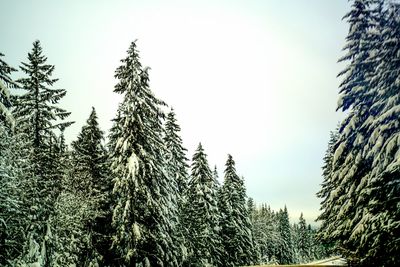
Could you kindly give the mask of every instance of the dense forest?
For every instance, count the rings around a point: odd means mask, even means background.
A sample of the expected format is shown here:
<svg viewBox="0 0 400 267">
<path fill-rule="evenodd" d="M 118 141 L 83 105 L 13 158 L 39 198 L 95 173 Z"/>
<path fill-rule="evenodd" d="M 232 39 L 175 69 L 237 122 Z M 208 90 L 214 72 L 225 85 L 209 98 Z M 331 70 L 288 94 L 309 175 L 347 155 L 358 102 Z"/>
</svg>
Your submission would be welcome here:
<svg viewBox="0 0 400 267">
<path fill-rule="evenodd" d="M 287 206 L 275 212 L 265 203 L 256 203 L 246 195 L 244 179 L 236 170 L 236 162 L 228 153 L 224 171 L 223 184 L 219 184 L 218 169 L 209 165 L 206 152 L 200 142 L 190 161 L 180 135 L 181 130 L 174 110 L 152 93 L 149 83 L 149 68 L 142 66 L 136 42 L 132 42 L 114 74 L 117 81 L 113 91 L 123 96 L 107 135 L 100 127 L 95 107 L 86 107 L 91 113 L 82 129 L 70 144 L 65 143 L 64 132 L 73 122 L 68 120 L 70 113 L 59 104 L 68 91 L 57 87 L 57 79 L 52 76 L 55 66 L 50 64 L 39 41 L 34 41 L 32 49 L 18 70 L 7 63 L 5 55 L 0 53 L 0 266 L 241 266 L 264 264 L 306 263 L 332 255 L 342 255 L 351 265 L 395 266 L 400 263 L 400 178 L 400 5 L 397 1 L 373 0 L 351 0 L 351 10 L 343 17 L 350 24 L 341 61 L 344 67 L 338 75 L 341 79 L 337 109 L 345 112 L 345 118 L 332 133 L 324 159 L 322 186 L 317 195 L 321 200 L 320 229 L 315 229 L 308 224 L 302 214 L 296 223 L 290 223 Z"/>
<path fill-rule="evenodd" d="M 57 80 L 51 76 L 55 66 L 48 64 L 39 41 L 35 41 L 26 61 L 19 66 L 23 78 L 14 80 L 10 77 L 16 70 L 1 59 L 1 99 L 0 222 L 0 264 L 14 266 L 233 266 L 263 263 L 286 263 L 305 262 L 325 256 L 328 252 L 315 238 L 315 231 L 301 216 L 298 223 L 291 225 L 286 207 L 278 212 L 271 211 L 265 204 L 257 206 L 252 199 L 247 199 L 244 178 L 237 174 L 233 157 L 228 155 L 224 172 L 223 184 L 219 185 L 217 169 L 211 170 L 203 146 L 199 144 L 189 167 L 174 109 L 165 114 L 167 104 L 155 96 L 150 89 L 148 68 L 141 65 L 136 43 L 132 42 L 120 66 L 115 71 L 116 84 L 114 91 L 123 96 L 107 138 L 99 126 L 95 107 L 75 140 L 69 146 L 65 141 L 63 133 L 73 122 L 68 121 L 69 112 L 60 107 L 59 103 L 67 90 L 54 88 Z M 10 94 L 18 90 L 23 92 Z"/>
</svg>

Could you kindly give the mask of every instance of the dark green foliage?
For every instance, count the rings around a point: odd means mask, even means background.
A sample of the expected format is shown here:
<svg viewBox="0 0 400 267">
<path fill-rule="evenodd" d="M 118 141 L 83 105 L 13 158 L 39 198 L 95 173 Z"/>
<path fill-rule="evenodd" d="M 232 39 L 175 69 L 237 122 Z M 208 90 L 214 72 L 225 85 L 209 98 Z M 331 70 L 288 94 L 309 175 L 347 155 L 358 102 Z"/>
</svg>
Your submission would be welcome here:
<svg viewBox="0 0 400 267">
<path fill-rule="evenodd" d="M 72 142 L 72 149 L 69 170 L 65 175 L 63 187 L 63 192 L 57 202 L 58 213 L 57 217 L 61 218 L 55 226 L 59 240 L 58 243 L 58 254 L 63 255 L 57 257 L 58 264 L 71 264 L 75 262 L 81 262 L 87 264 L 96 262 L 101 264 L 109 256 L 111 245 L 110 239 L 111 225 L 111 209 L 110 211 L 112 185 L 111 181 L 106 152 L 103 143 L 103 133 L 99 128 L 96 111 L 92 107 L 92 111 L 86 125 L 82 129 L 78 136 L 76 141 Z M 75 233 L 75 239 L 71 240 L 71 236 L 64 233 Z"/>
<path fill-rule="evenodd" d="M 400 231 L 398 202 L 399 188 L 398 168 L 398 139 L 400 128 L 398 121 L 399 113 L 398 80 L 400 71 L 399 58 L 399 33 L 400 19 L 399 4 L 377 0 L 365 1 L 353 0 L 351 11 L 344 17 L 348 20 L 350 28 L 345 49 L 347 53 L 343 60 L 349 64 L 339 75 L 344 78 L 340 88 L 339 108 L 350 111 L 339 128 L 339 135 L 332 150 L 330 168 L 325 168 L 323 189 L 318 195 L 323 198 L 322 213 L 319 218 L 322 222 L 322 232 L 318 235 L 328 242 L 336 243 L 344 255 L 353 263 L 370 264 L 390 266 L 399 262 L 400 246 L 397 237 Z"/>
<path fill-rule="evenodd" d="M 72 122 L 60 122 L 70 114 L 56 105 L 67 92 L 63 89 L 52 89 L 51 86 L 58 80 L 50 78 L 55 66 L 46 64 L 47 59 L 42 53 L 42 49 L 39 41 L 34 41 L 32 52 L 28 54 L 28 63 L 22 63 L 21 69 L 27 77 L 18 80 L 19 87 L 26 92 L 15 98 L 13 110 L 16 121 L 16 130 L 18 134 L 26 134 L 27 138 L 23 145 L 27 150 L 27 156 L 31 164 L 24 171 L 22 180 L 27 187 L 21 204 L 29 211 L 30 222 L 24 249 L 24 261 L 29 262 L 39 261 L 44 264 L 50 264 L 53 244 L 50 237 L 51 231 L 50 219 L 54 211 L 54 204 L 61 190 L 61 182 L 64 171 L 61 164 L 62 154 L 60 139 L 57 135 L 56 130 L 64 130 Z M 28 251 L 32 251 L 32 244 L 44 251 L 43 255 L 31 252 L 28 256 Z"/>
<path fill-rule="evenodd" d="M 92 111 L 88 119 L 86 124 L 78 135 L 77 140 L 72 142 L 72 163 L 73 167 L 71 175 L 73 179 L 78 179 L 71 181 L 70 189 L 79 191 L 84 193 L 87 195 L 99 195 L 101 199 L 100 200 L 104 202 L 108 201 L 111 187 L 109 172 L 107 164 L 107 157 L 104 145 L 104 134 L 100 129 L 97 120 L 97 115 L 95 109 L 92 107 Z"/>
<path fill-rule="evenodd" d="M 112 138 L 112 144 L 116 146 L 111 149 L 111 167 L 114 180 L 114 195 L 116 202 L 113 213 L 113 224 L 114 228 L 113 245 L 121 260 L 121 264 L 132 265 L 141 263 L 153 266 L 176 266 L 179 253 L 178 244 L 173 243 L 177 221 L 176 197 L 173 193 L 176 186 L 173 179 L 165 172 L 165 159 L 166 149 L 162 139 L 163 130 L 162 121 L 164 114 L 160 108 L 166 104 L 154 96 L 149 87 L 148 69 L 141 66 L 135 42 L 132 42 L 127 52 L 128 56 L 121 61 L 122 65 L 116 69 L 115 76 L 118 81 L 114 91 L 123 95 L 123 100 L 119 107 L 117 118 L 114 121 L 114 128 Z"/>
<path fill-rule="evenodd" d="M 220 218 L 217 199 L 217 186 L 211 171 L 205 153 L 200 143 L 193 156 L 191 168 L 191 173 L 187 196 L 186 209 L 185 207 L 187 217 L 185 220 L 190 238 L 189 255 L 187 262 L 188 266 L 203 266 L 208 264 L 214 266 L 222 266 L 220 262 L 221 251 L 220 228 L 219 226 Z"/>
<path fill-rule="evenodd" d="M 14 134 L 9 127 L 9 125 L 5 126 L 4 122 L 0 122 L 0 213 L 0 265 L 4 266 L 9 262 L 20 256 L 25 242 L 27 238 L 25 229 L 29 226 L 30 222 L 28 207 L 25 206 L 23 200 L 27 199 L 26 192 L 30 185 L 24 179 L 24 171 L 28 169 L 30 164 L 29 160 L 26 156 L 26 149 L 20 145 L 26 142 L 24 134 Z"/>
<path fill-rule="evenodd" d="M 298 253 L 299 261 L 302 263 L 306 263 L 313 259 L 311 251 L 311 241 L 312 243 L 310 229 L 308 229 L 305 219 L 303 217 L 303 213 L 301 213 L 301 215 L 299 219 L 299 224 L 298 222 L 296 237 L 297 235 L 296 242 L 296 248 Z"/>
<path fill-rule="evenodd" d="M 32 169 L 33 173 L 40 177 L 39 183 L 41 188 L 35 188 L 43 195 L 49 196 L 48 201 L 54 201 L 60 189 L 60 178 L 58 157 L 60 149 L 58 136 L 56 134 L 56 129 L 63 130 L 72 123 L 70 122 L 58 122 L 69 116 L 70 114 L 56 105 L 66 95 L 66 90 L 49 88 L 58 80 L 50 78 L 53 73 L 55 66 L 46 64 L 47 59 L 42 53 L 42 49 L 39 41 L 34 41 L 31 53 L 28 53 L 28 63 L 22 63 L 21 70 L 26 74 L 27 78 L 22 78 L 17 81 L 21 88 L 27 92 L 15 98 L 14 114 L 17 120 L 18 131 L 27 134 L 31 143 L 27 145 L 32 147 L 30 155 L 33 164 Z M 45 205 L 52 205 L 49 202 Z M 46 193 L 41 190 L 46 190 Z"/>
<path fill-rule="evenodd" d="M 175 117 L 176 115 L 173 109 L 168 113 L 165 125 L 165 131 L 164 142 L 168 151 L 166 157 L 168 170 L 170 174 L 176 181 L 177 187 L 177 191 L 181 198 L 187 190 L 188 176 L 187 168 L 188 169 L 187 159 L 185 153 L 187 150 L 183 147 L 183 143 L 181 138 L 179 135 L 180 130 L 180 126 L 178 125 Z"/>
<path fill-rule="evenodd" d="M 260 255 L 259 248 L 258 248 L 255 236 L 256 227 L 254 225 L 256 217 L 256 206 L 253 199 L 250 196 L 247 201 L 247 209 L 250 222 L 250 228 L 252 235 L 252 242 L 251 259 L 253 264 L 257 264 L 260 263 Z"/>
<path fill-rule="evenodd" d="M 228 159 L 226 163 L 225 176 L 223 185 L 221 189 L 220 203 L 219 204 L 221 215 L 221 219 L 220 223 L 221 227 L 221 238 L 225 255 L 222 259 L 223 266 L 231 266 L 250 265 L 252 262 L 253 242 L 252 237 L 251 224 L 246 204 L 246 194 L 243 180 L 237 175 L 234 162 L 231 155 L 228 155 Z"/>
<path fill-rule="evenodd" d="M 15 84 L 10 77 L 11 72 L 17 71 L 8 65 L 2 58 L 4 55 L 0 53 L 0 265 L 6 265 L 7 261 L 14 259 L 20 255 L 25 238 L 24 228 L 27 224 L 26 219 L 27 211 L 23 209 L 19 196 L 23 193 L 20 179 L 21 171 L 25 158 L 20 154 L 21 150 L 18 145 L 21 140 L 21 135 L 15 135 L 12 130 L 14 125 L 14 119 L 11 113 L 11 97 L 9 87 L 15 87 Z"/>
<path fill-rule="evenodd" d="M 66 94 L 66 89 L 56 89 L 50 88 L 58 79 L 51 78 L 53 72 L 55 68 L 54 65 L 50 65 L 46 64 L 47 58 L 42 53 L 42 48 L 39 41 L 34 41 L 31 53 L 28 53 L 28 63 L 23 62 L 20 68 L 28 77 L 17 80 L 19 87 L 27 92 L 17 97 L 14 112 L 19 121 L 20 127 L 23 130 L 29 132 L 33 141 L 33 145 L 35 149 L 51 149 L 52 143 L 58 138 L 53 130 L 58 129 L 63 129 L 72 123 L 68 122 L 59 122 L 56 120 L 63 120 L 71 114 L 56 105 Z"/>
<path fill-rule="evenodd" d="M 186 257 L 186 248 L 188 245 L 188 240 L 190 237 L 184 224 L 184 208 L 186 199 L 185 196 L 187 192 L 189 175 L 187 171 L 188 167 L 187 160 L 185 153 L 187 150 L 183 147 L 183 143 L 179 133 L 181 129 L 176 120 L 174 111 L 172 108 L 166 117 L 164 141 L 167 150 L 165 155 L 167 172 L 170 178 L 173 179 L 176 186 L 173 190 L 173 194 L 176 195 L 178 207 L 178 219 L 176 227 L 176 232 L 174 235 L 175 240 L 174 241 L 179 249 L 179 262 L 183 262 Z"/>
<path fill-rule="evenodd" d="M 316 219 L 322 222 L 321 225 L 320 230 L 317 237 L 325 242 L 335 243 L 328 240 L 327 235 L 331 232 L 332 222 L 334 221 L 335 215 L 333 210 L 334 206 L 330 201 L 330 195 L 333 190 L 338 186 L 337 181 L 333 180 L 332 174 L 332 170 L 333 158 L 335 149 L 339 136 L 338 130 L 335 131 L 330 133 L 330 138 L 327 150 L 325 154 L 324 160 L 324 164 L 322 168 L 323 172 L 323 181 L 321 185 L 321 190 L 317 194 L 318 197 L 322 199 L 321 205 L 320 209 L 324 212 Z"/>
<path fill-rule="evenodd" d="M 255 245 L 255 250 L 257 254 L 257 258 L 253 262 L 260 264 L 272 264 L 278 262 L 276 257 L 278 248 L 282 242 L 280 235 L 278 231 L 278 226 L 276 214 L 268 207 L 266 205 L 262 205 L 260 208 L 254 207 L 253 211 L 250 217 L 252 219 L 253 231 L 253 237 Z"/>
<path fill-rule="evenodd" d="M 285 205 L 284 210 L 280 210 L 277 214 L 278 224 L 278 232 L 280 235 L 282 241 L 278 249 L 276 256 L 280 264 L 290 264 L 295 262 L 294 255 L 294 247 L 291 234 L 291 229 L 289 221 L 289 217 L 288 212 L 286 207 Z"/>
<path fill-rule="evenodd" d="M 11 105 L 11 97 L 9 89 L 11 87 L 16 87 L 16 83 L 12 80 L 10 76 L 12 72 L 17 70 L 11 67 L 1 58 L 5 55 L 0 52 L 0 122 L 6 122 L 8 126 L 14 126 L 14 120 L 13 116 L 10 111 Z"/>
</svg>

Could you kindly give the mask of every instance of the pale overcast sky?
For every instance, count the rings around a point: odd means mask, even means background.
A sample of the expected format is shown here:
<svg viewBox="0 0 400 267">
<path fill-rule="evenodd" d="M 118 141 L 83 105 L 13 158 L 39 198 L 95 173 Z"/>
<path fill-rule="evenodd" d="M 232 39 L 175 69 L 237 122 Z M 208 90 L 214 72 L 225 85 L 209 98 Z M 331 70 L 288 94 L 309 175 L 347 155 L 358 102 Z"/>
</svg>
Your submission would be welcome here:
<svg viewBox="0 0 400 267">
<path fill-rule="evenodd" d="M 309 222 L 317 217 L 320 202 L 315 196 L 321 182 L 321 167 L 330 132 L 343 115 L 335 112 L 339 80 L 335 77 L 341 68 L 336 62 L 341 53 L 348 27 L 341 19 L 349 8 L 347 1 L 317 0 L 201 0 L 195 1 L 181 0 L 169 1 L 143 0 L 43 1 L 1 0 L 0 32 L 1 40 L 0 51 L 6 55 L 5 60 L 15 67 L 26 61 L 34 40 L 39 39 L 49 63 L 57 66 L 53 77 L 60 78 L 55 87 L 68 89 L 61 106 L 72 112 L 71 119 L 77 122 L 66 131 L 68 141 L 73 140 L 88 117 L 92 106 L 96 107 L 102 129 L 108 131 L 120 98 L 112 90 L 116 82 L 113 76 L 120 59 L 124 58 L 130 42 L 136 39 L 143 65 L 151 66 L 150 77 L 153 92 L 175 109 L 182 131 L 182 137 L 190 159 L 198 143 L 202 142 L 211 166 L 217 165 L 222 180 L 224 165 L 228 152 L 234 156 L 239 174 L 244 176 L 248 194 L 258 203 L 265 202 L 277 210 L 286 204 L 292 218 L 297 220 L 302 210 Z M 14 77 L 22 77 L 20 72 Z"/>
</svg>

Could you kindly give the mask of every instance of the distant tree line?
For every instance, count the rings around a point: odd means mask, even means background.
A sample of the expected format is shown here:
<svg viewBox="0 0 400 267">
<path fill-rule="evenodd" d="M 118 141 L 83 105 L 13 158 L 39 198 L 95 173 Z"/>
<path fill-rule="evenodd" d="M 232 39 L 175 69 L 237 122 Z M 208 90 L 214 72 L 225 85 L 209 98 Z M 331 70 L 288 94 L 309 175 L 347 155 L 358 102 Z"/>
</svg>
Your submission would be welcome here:
<svg viewBox="0 0 400 267">
<path fill-rule="evenodd" d="M 64 130 L 74 122 L 68 121 L 69 112 L 60 107 L 59 102 L 66 94 L 66 90 L 53 88 L 58 80 L 52 77 L 55 66 L 48 64 L 39 41 L 35 41 L 26 61 L 19 66 L 24 78 L 13 80 L 10 75 L 17 70 L 9 66 L 0 56 L 0 266 L 238 266 L 275 262 L 283 263 L 306 262 L 322 256 L 321 247 L 314 239 L 315 232 L 301 216 L 298 224 L 290 225 L 287 209 L 275 213 L 264 205 L 257 207 L 247 197 L 243 178 L 237 174 L 233 157 L 228 155 L 224 173 L 224 182 L 220 186 L 216 167 L 211 171 L 204 148 L 199 144 L 189 167 L 174 110 L 165 115 L 166 103 L 156 97 L 150 89 L 148 68 L 142 66 L 135 42 L 131 43 L 126 56 L 114 73 L 118 82 L 113 90 L 122 96 L 106 145 L 103 131 L 99 127 L 97 114 L 94 108 L 75 140 L 68 146 L 64 138 Z M 10 89 L 21 90 L 19 94 L 10 94 Z"/>
<path fill-rule="evenodd" d="M 297 223 L 290 224 L 289 219 L 289 214 L 286 206 L 277 212 L 273 211 L 268 205 L 264 204 L 256 206 L 252 198 L 248 198 L 248 207 L 250 211 L 250 216 L 252 224 L 254 256 L 257 264 L 283 264 L 306 263 L 325 258 L 336 254 L 335 248 L 329 244 L 323 243 L 316 239 L 317 229 L 306 223 L 302 212 Z"/>
</svg>

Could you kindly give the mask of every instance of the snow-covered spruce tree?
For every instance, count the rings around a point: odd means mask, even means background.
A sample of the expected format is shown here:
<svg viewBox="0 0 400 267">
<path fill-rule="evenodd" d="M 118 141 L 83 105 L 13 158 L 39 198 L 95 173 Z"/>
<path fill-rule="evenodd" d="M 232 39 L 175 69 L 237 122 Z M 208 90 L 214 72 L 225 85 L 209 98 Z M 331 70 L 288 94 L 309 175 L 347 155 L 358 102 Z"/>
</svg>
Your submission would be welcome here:
<svg viewBox="0 0 400 267">
<path fill-rule="evenodd" d="M 28 140 L 25 144 L 29 150 L 28 157 L 31 163 L 30 168 L 24 171 L 26 189 L 23 200 L 23 204 L 30 212 L 31 221 L 27 236 L 30 241 L 25 246 L 26 261 L 31 262 L 39 262 L 44 265 L 50 264 L 51 244 L 52 240 L 48 236 L 50 227 L 48 219 L 53 212 L 54 204 L 60 192 L 62 173 L 60 169 L 61 164 L 59 140 L 55 130 L 65 129 L 72 122 L 62 122 L 70 113 L 58 107 L 58 103 L 67 92 L 63 89 L 55 89 L 51 88 L 57 80 L 51 78 L 55 66 L 46 64 L 47 59 L 42 53 L 42 49 L 39 41 L 34 41 L 32 50 L 28 55 L 28 63 L 22 63 L 21 69 L 28 77 L 17 80 L 19 87 L 26 92 L 14 99 L 13 113 L 17 122 L 16 127 L 17 133 L 28 135 Z M 40 259 L 28 252 L 32 251 L 29 244 L 38 244 L 41 248 Z"/>
<path fill-rule="evenodd" d="M 297 245 L 298 243 L 299 236 L 298 234 L 299 230 L 299 226 L 297 223 L 293 223 L 295 224 L 291 225 L 291 236 L 293 244 L 293 258 L 295 263 L 300 263 L 301 261 L 300 253 Z"/>
<path fill-rule="evenodd" d="M 310 234 L 305 220 L 303 216 L 303 213 L 301 213 L 299 220 L 297 231 L 296 246 L 299 258 L 300 259 L 298 259 L 300 263 L 306 263 L 312 259 L 311 254 L 311 245 Z"/>
<path fill-rule="evenodd" d="M 220 230 L 219 224 L 220 216 L 218 208 L 217 193 L 215 182 L 207 160 L 206 155 L 200 143 L 193 156 L 191 167 L 191 174 L 188 186 L 187 200 L 186 204 L 185 213 L 187 217 L 185 220 L 188 231 L 191 238 L 187 263 L 188 266 L 222 266 L 220 260 L 221 249 Z"/>
<path fill-rule="evenodd" d="M 90 155 L 91 159 L 89 166 L 92 166 L 90 171 L 92 175 L 93 179 L 92 197 L 97 200 L 96 207 L 97 213 L 99 214 L 92 223 L 93 236 L 92 237 L 94 249 L 101 255 L 102 259 L 101 261 L 103 265 L 109 265 L 108 260 L 111 256 L 110 252 L 111 246 L 111 235 L 112 229 L 111 225 L 112 219 L 112 190 L 113 184 L 111 179 L 110 164 L 107 152 L 104 146 L 104 133 L 100 129 L 97 120 L 97 115 L 94 108 L 88 120 L 86 129 L 87 133 L 83 134 L 84 130 L 82 128 L 82 135 L 87 137 L 83 138 L 81 148 L 84 148 L 82 152 L 83 155 Z"/>
<path fill-rule="evenodd" d="M 387 7 L 385 19 L 381 33 L 382 44 L 376 57 L 380 59 L 376 69 L 376 74 L 371 80 L 370 84 L 376 92 L 372 105 L 369 110 L 372 115 L 364 124 L 361 131 L 366 133 L 366 144 L 363 148 L 363 155 L 371 163 L 367 181 L 362 181 L 357 191 L 360 220 L 354 222 L 353 228 L 349 239 L 356 244 L 355 254 L 362 264 L 389 265 L 397 265 L 400 261 L 400 242 L 398 236 L 400 236 L 400 198 L 400 170 L 399 153 L 400 127 L 399 123 L 400 111 L 399 83 L 400 71 L 400 3 L 394 2 Z"/>
<path fill-rule="evenodd" d="M 235 163 L 231 155 L 228 155 L 225 172 L 224 182 L 221 191 L 221 202 L 219 206 L 220 207 L 221 219 L 220 223 L 221 227 L 221 239 L 226 256 L 222 259 L 223 266 L 237 266 L 250 265 L 252 262 L 252 253 L 253 249 L 252 244 L 252 239 L 251 224 L 246 204 L 246 194 L 243 180 L 236 174 Z"/>
<path fill-rule="evenodd" d="M 347 256 L 352 257 L 351 252 L 355 250 L 357 245 L 351 242 L 350 237 L 352 230 L 361 218 L 361 213 L 357 212 L 358 208 L 357 199 L 359 194 L 359 190 L 368 179 L 368 173 L 370 161 L 361 155 L 366 136 L 360 129 L 370 115 L 369 108 L 372 104 L 374 92 L 369 85 L 369 79 L 373 75 L 375 63 L 368 58 L 373 49 L 371 29 L 376 24 L 372 15 L 372 1 L 354 0 L 350 11 L 345 17 L 350 25 L 345 47 L 346 53 L 339 61 L 351 63 L 338 75 L 344 79 L 340 85 L 340 97 L 338 103 L 338 109 L 346 110 L 350 109 L 349 114 L 339 127 L 339 136 L 334 148 L 334 156 L 332 162 L 332 173 L 330 180 L 333 185 L 325 202 L 321 216 L 328 223 L 322 222 L 324 234 L 328 241 L 333 242 L 340 241 L 340 248 Z"/>
<path fill-rule="evenodd" d="M 251 233 L 252 233 L 252 252 L 251 250 L 252 255 L 251 260 L 252 258 L 252 264 L 255 265 L 260 264 L 260 254 L 259 249 L 256 242 L 255 233 L 255 228 L 254 223 L 255 225 L 256 211 L 257 213 L 256 205 L 253 198 L 249 197 L 247 200 L 247 208 L 249 216 Z"/>
<path fill-rule="evenodd" d="M 28 77 L 17 80 L 21 88 L 27 92 L 16 98 L 14 114 L 19 119 L 19 127 L 23 131 L 29 132 L 33 141 L 33 145 L 36 150 L 46 149 L 50 149 L 50 144 L 58 138 L 53 130 L 64 128 L 71 124 L 71 122 L 59 122 L 59 120 L 63 120 L 71 114 L 56 105 L 66 94 L 66 90 L 50 88 L 58 79 L 51 79 L 55 66 L 46 64 L 47 58 L 42 53 L 42 47 L 38 40 L 33 43 L 33 49 L 28 55 L 28 63 L 23 62 L 20 68 Z"/>
<path fill-rule="evenodd" d="M 113 246 L 119 255 L 122 264 L 133 266 L 140 264 L 147 266 L 179 266 L 177 257 L 179 244 L 172 243 L 177 217 L 177 208 L 176 197 L 173 193 L 174 181 L 166 172 L 165 160 L 162 156 L 167 152 L 162 139 L 163 130 L 162 125 L 163 112 L 160 108 L 166 104 L 155 97 L 149 87 L 148 69 L 141 66 L 135 42 L 132 42 L 127 52 L 128 56 L 122 60 L 122 65 L 116 69 L 115 76 L 118 80 L 114 91 L 123 95 L 123 100 L 119 107 L 118 115 L 114 122 L 113 142 L 115 146 L 111 151 L 111 167 L 115 182 L 113 191 L 116 203 L 113 213 L 113 223 L 114 229 Z"/>
<path fill-rule="evenodd" d="M 349 115 L 342 123 L 339 128 L 339 135 L 332 149 L 331 158 L 325 164 L 323 188 L 319 194 L 323 199 L 321 208 L 323 213 L 318 217 L 322 222 L 322 231 L 320 236 L 329 242 L 339 242 L 342 251 L 350 256 L 348 252 L 355 250 L 355 246 L 348 241 L 353 227 L 352 218 L 355 222 L 360 220 L 360 213 L 356 214 L 357 208 L 357 189 L 361 180 L 367 180 L 369 162 L 361 157 L 361 153 L 365 137 L 359 130 L 369 116 L 369 109 L 373 96 L 373 91 L 369 89 L 368 79 L 374 71 L 372 62 L 368 61 L 371 45 L 371 35 L 369 31 L 374 24 L 370 6 L 372 1 L 366 1 L 354 0 L 350 11 L 345 16 L 350 25 L 345 47 L 346 54 L 338 61 L 351 63 L 338 75 L 344 78 L 340 86 L 340 97 L 338 103 L 338 109 L 346 110 L 350 109 Z"/>
<path fill-rule="evenodd" d="M 399 42 L 399 17 L 398 4 L 389 5 L 387 10 L 382 1 L 354 1 L 350 12 L 347 17 L 350 24 L 350 29 L 346 47 L 349 56 L 343 58 L 349 64 L 341 74 L 344 79 L 340 88 L 341 95 L 338 108 L 350 110 L 348 117 L 343 121 L 339 131 L 340 136 L 335 146 L 333 159 L 331 180 L 334 185 L 327 198 L 325 208 L 319 218 L 323 218 L 324 231 L 323 236 L 327 239 L 338 243 L 344 255 L 352 261 L 371 264 L 388 265 L 395 264 L 398 259 L 400 245 L 397 238 L 391 238 L 399 235 L 399 223 L 398 198 L 397 157 L 398 153 L 397 136 L 399 131 L 398 120 L 398 106 Z"/>
<path fill-rule="evenodd" d="M 2 58 L 5 55 L 0 52 L 0 122 L 6 122 L 10 126 L 14 126 L 14 119 L 12 114 L 10 110 L 11 104 L 11 97 L 9 89 L 11 87 L 16 87 L 16 83 L 12 80 L 10 76 L 12 72 L 17 70 L 8 65 Z"/>
<path fill-rule="evenodd" d="M 282 209 L 278 212 L 277 216 L 278 222 L 278 231 L 280 235 L 282 242 L 277 251 L 276 256 L 280 264 L 289 264 L 294 263 L 294 249 L 291 232 L 291 227 L 289 221 L 289 217 L 288 212 L 286 206 L 285 206 L 283 211 Z"/>
<path fill-rule="evenodd" d="M 60 265 L 76 264 L 79 263 L 86 266 L 96 262 L 99 264 L 104 265 L 102 258 L 106 257 L 110 248 L 111 212 L 109 205 L 112 187 L 107 159 L 106 151 L 103 144 L 103 133 L 99 128 L 97 120 L 97 116 L 94 108 L 93 108 L 86 125 L 84 125 L 76 140 L 72 142 L 71 163 L 69 169 L 64 178 L 63 187 L 63 191 L 56 203 L 56 216 L 53 218 L 55 227 L 54 232 L 57 237 L 56 250 L 57 255 L 53 259 Z"/>
<path fill-rule="evenodd" d="M 177 230 L 175 235 L 176 239 L 174 241 L 180 249 L 180 253 L 178 262 L 183 262 L 187 256 L 187 241 L 190 237 L 184 224 L 184 209 L 188 184 L 188 178 L 189 180 L 187 159 L 185 153 L 187 151 L 183 146 L 182 140 L 179 134 L 181 129 L 177 122 L 173 108 L 167 115 L 167 117 L 164 128 L 165 128 L 164 141 L 167 151 L 165 156 L 166 160 L 166 166 L 169 177 L 173 179 L 176 185 L 174 189 L 176 195 L 178 207 L 178 219 L 176 228 Z"/>
</svg>

